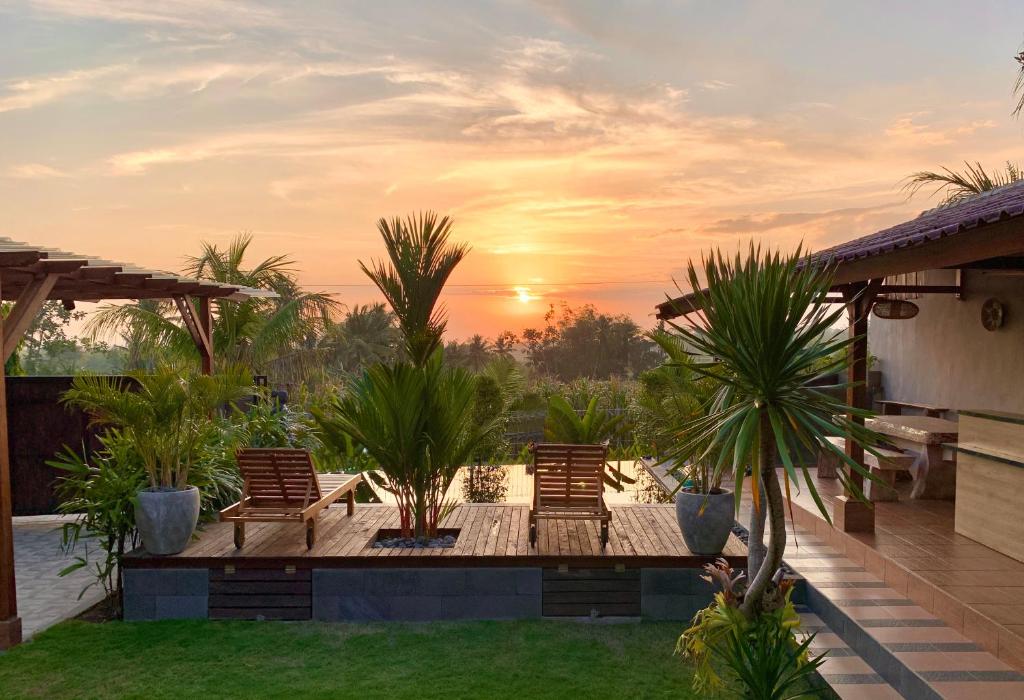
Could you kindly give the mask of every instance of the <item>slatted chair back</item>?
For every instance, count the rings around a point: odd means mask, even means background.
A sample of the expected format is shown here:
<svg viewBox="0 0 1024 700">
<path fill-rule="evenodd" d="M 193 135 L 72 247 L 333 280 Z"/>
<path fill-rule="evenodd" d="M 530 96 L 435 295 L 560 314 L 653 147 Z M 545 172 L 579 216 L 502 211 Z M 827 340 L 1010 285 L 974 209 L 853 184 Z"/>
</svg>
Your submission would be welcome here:
<svg viewBox="0 0 1024 700">
<path fill-rule="evenodd" d="M 322 495 L 319 487 L 315 469 L 308 451 L 300 449 L 276 448 L 245 448 L 237 451 L 236 456 L 239 469 L 244 481 L 243 498 L 249 498 L 242 506 L 265 507 L 269 505 L 280 505 L 287 508 L 301 508 L 320 499 Z"/>
<path fill-rule="evenodd" d="M 541 444 L 534 446 L 534 507 L 535 511 L 554 510 L 574 510 L 598 512 L 604 511 L 603 492 L 603 477 L 607 455 L 607 446 L 601 445 Z"/>
</svg>

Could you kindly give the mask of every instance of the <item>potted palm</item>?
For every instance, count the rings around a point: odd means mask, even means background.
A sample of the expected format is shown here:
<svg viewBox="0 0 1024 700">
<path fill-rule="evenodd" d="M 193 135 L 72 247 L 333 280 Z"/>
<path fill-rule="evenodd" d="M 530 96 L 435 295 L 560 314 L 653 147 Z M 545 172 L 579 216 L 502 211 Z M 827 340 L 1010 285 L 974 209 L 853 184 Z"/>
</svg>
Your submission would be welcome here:
<svg viewBox="0 0 1024 700">
<path fill-rule="evenodd" d="M 677 455 L 681 436 L 691 422 L 706 416 L 713 406 L 715 384 L 713 380 L 698 373 L 692 367 L 692 361 L 681 340 L 669 333 L 657 330 L 647 334 L 667 356 L 661 366 L 647 372 L 641 377 L 642 391 L 641 405 L 654 446 L 662 446 L 658 456 L 672 465 L 668 470 L 675 475 L 679 485 L 674 494 L 678 526 L 689 551 L 701 555 L 717 555 L 724 549 L 734 525 L 734 505 L 733 492 L 721 487 L 723 474 L 713 468 L 714 455 L 710 454 L 699 461 L 688 460 L 686 454 Z"/>
<path fill-rule="evenodd" d="M 63 398 L 65 404 L 79 408 L 90 415 L 92 424 L 116 428 L 138 456 L 146 472 L 148 486 L 138 492 L 135 502 L 136 524 L 144 547 L 149 553 L 161 555 L 178 553 L 184 549 L 196 527 L 200 511 L 200 491 L 189 483 L 189 474 L 199 449 L 216 425 L 209 417 L 220 407 L 243 396 L 251 383 L 241 371 L 212 376 L 182 373 L 170 367 L 161 367 L 151 374 L 139 372 L 130 373 L 127 378 L 84 375 L 77 376 Z"/>
</svg>

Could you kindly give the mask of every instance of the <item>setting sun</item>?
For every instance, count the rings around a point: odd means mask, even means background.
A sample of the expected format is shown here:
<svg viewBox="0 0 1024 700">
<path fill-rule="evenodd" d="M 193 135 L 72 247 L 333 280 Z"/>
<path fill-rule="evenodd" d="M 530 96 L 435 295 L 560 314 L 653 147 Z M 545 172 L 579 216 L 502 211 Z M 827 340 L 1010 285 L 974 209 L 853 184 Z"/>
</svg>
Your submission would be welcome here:
<svg viewBox="0 0 1024 700">
<path fill-rule="evenodd" d="M 515 287 L 514 290 L 516 294 L 516 299 L 522 304 L 527 304 L 539 298 L 537 296 L 530 293 L 530 287 Z"/>
</svg>

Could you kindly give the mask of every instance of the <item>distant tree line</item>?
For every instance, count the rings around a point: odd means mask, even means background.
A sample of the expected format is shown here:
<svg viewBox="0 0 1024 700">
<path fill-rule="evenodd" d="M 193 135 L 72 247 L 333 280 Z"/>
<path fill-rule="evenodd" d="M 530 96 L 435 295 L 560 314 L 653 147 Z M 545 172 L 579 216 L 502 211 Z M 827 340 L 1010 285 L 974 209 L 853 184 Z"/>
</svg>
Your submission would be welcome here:
<svg viewBox="0 0 1024 700">
<path fill-rule="evenodd" d="M 557 308 L 552 304 L 544 317 L 544 326 L 526 328 L 520 334 L 506 330 L 491 342 L 476 334 L 463 343 L 449 342 L 446 352 L 451 361 L 479 372 L 495 357 L 517 357 L 536 373 L 565 381 L 581 378 L 606 379 L 614 377 L 634 377 L 658 365 L 664 356 L 656 344 L 646 337 L 643 330 L 627 315 L 602 313 L 589 304 L 576 308 L 564 304 Z"/>
</svg>

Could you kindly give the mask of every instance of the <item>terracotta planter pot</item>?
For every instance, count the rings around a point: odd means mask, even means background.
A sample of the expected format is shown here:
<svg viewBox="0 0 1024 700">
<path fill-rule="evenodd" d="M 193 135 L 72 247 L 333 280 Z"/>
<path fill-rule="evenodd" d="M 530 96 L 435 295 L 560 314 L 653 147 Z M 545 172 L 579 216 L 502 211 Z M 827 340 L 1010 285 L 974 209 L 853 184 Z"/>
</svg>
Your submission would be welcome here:
<svg viewBox="0 0 1024 700">
<path fill-rule="evenodd" d="M 173 489 L 143 490 L 138 493 L 135 508 L 136 522 L 145 550 L 151 554 L 158 555 L 176 554 L 182 551 L 188 544 L 197 524 L 200 510 L 200 494 L 196 487 L 192 486 L 183 490 Z"/>
<path fill-rule="evenodd" d="M 687 547 L 692 553 L 702 555 L 716 555 L 721 553 L 727 542 L 735 521 L 734 514 L 734 498 L 732 492 L 722 489 L 720 493 L 711 494 L 693 493 L 678 491 L 675 498 L 677 522 Z"/>
</svg>

